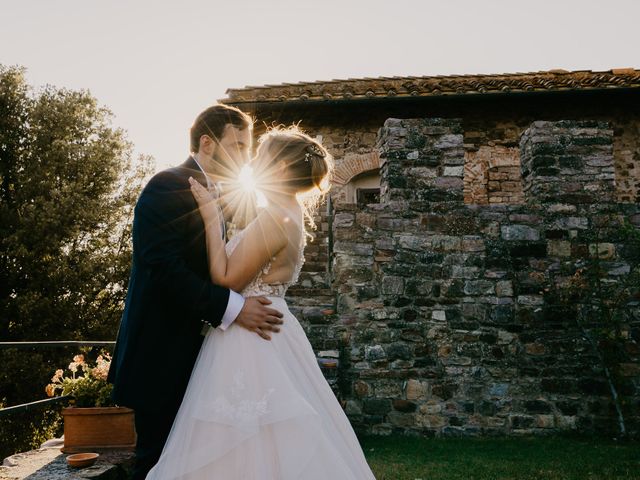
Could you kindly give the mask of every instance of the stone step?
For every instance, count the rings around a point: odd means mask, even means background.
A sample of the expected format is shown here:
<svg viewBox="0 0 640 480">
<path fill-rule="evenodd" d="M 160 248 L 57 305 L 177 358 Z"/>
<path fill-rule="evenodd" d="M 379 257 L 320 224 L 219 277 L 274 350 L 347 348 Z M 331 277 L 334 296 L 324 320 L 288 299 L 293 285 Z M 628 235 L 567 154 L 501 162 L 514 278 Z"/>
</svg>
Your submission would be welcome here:
<svg viewBox="0 0 640 480">
<path fill-rule="evenodd" d="M 327 288 L 305 288 L 301 286 L 293 286 L 288 289 L 287 293 L 287 297 L 303 297 L 313 297 L 316 301 L 320 301 L 325 299 L 329 300 L 330 298 L 330 303 L 333 303 L 335 297 L 334 292 Z"/>
<path fill-rule="evenodd" d="M 6 458 L 0 468 L 0 479 L 7 480 L 82 480 L 90 479 L 99 480 L 125 480 L 131 475 L 134 459 L 134 453 L 130 451 L 122 451 L 118 450 L 97 452 L 101 454 L 93 466 L 80 469 L 70 467 L 66 460 L 67 455 L 60 452 L 61 441 L 59 446 L 47 447 L 16 454 Z M 51 440 L 45 443 L 51 443 Z"/>
<path fill-rule="evenodd" d="M 291 298 L 287 297 L 288 304 L 292 310 L 299 307 L 308 307 L 310 306 L 328 309 L 330 308 L 334 308 L 334 304 L 333 299 L 320 299 L 321 301 L 315 298 L 311 297 L 295 297 Z"/>
<path fill-rule="evenodd" d="M 328 281 L 326 272 L 322 271 L 306 270 L 303 268 L 300 273 L 299 280 L 309 279 L 313 279 L 315 281 L 321 281 L 326 282 Z"/>
<path fill-rule="evenodd" d="M 302 267 L 302 271 L 307 272 L 315 272 L 319 273 L 326 274 L 327 269 L 327 265 L 325 261 L 314 262 L 312 261 L 305 261 Z"/>
</svg>

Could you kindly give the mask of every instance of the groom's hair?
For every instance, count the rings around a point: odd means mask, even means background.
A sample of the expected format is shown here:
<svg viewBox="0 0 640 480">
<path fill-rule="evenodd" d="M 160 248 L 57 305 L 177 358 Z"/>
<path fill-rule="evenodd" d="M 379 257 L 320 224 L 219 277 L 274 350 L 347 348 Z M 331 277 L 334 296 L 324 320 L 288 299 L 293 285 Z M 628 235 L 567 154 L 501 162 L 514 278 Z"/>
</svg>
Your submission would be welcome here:
<svg viewBox="0 0 640 480">
<path fill-rule="evenodd" d="M 238 108 L 221 104 L 217 104 L 208 108 L 199 114 L 192 126 L 190 130 L 190 147 L 192 152 L 198 152 L 200 145 L 200 139 L 202 135 L 207 135 L 218 143 L 223 134 L 225 127 L 230 124 L 242 130 L 245 128 L 252 128 L 253 124 L 253 119 Z"/>
</svg>

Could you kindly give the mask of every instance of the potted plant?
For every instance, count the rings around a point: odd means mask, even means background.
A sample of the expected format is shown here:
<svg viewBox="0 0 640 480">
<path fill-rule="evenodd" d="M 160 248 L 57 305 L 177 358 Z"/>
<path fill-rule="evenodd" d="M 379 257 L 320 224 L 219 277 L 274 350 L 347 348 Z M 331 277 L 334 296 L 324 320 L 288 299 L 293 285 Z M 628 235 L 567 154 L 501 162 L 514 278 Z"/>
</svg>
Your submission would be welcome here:
<svg viewBox="0 0 640 480">
<path fill-rule="evenodd" d="M 71 396 L 71 406 L 62 410 L 64 421 L 64 453 L 74 453 L 92 451 L 99 449 L 117 449 L 134 450 L 136 441 L 133 410 L 125 407 L 115 406 L 111 399 L 112 385 L 106 381 L 111 359 L 108 354 L 99 355 L 94 366 L 89 365 L 81 354 L 75 356 L 68 367 L 70 375 L 65 376 L 63 369 L 58 369 L 45 389 L 48 396 L 67 395 Z"/>
</svg>

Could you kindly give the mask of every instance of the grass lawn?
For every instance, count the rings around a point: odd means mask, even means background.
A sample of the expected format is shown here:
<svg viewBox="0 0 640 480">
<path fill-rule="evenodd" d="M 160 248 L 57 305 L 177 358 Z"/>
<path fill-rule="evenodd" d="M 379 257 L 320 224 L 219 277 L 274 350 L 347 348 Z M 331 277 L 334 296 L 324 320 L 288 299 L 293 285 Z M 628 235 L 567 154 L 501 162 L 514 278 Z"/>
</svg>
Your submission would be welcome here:
<svg viewBox="0 0 640 480">
<path fill-rule="evenodd" d="M 604 479 L 640 479 L 640 441 L 622 443 L 605 439 L 550 437 L 484 438 L 427 438 L 395 436 L 361 436 L 360 441 L 369 464 L 378 480 L 463 480 L 480 479 L 484 480 L 529 479 L 577 480 Z"/>
</svg>

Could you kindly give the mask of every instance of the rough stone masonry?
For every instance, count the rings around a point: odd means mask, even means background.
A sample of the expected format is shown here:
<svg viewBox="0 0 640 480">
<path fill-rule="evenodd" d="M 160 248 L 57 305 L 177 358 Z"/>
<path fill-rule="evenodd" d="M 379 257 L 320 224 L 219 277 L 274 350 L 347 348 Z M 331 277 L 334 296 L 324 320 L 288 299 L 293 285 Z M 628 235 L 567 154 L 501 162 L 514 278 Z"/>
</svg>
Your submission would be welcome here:
<svg viewBox="0 0 640 480">
<path fill-rule="evenodd" d="M 311 337 L 313 344 L 333 348 L 340 357 L 339 389 L 351 421 L 358 430 L 376 433 L 400 432 L 433 435 L 499 435 L 540 434 L 573 430 L 598 433 L 615 432 L 615 419 L 607 385 L 584 338 L 567 312 L 546 304 L 544 291 L 551 287 L 551 274 L 558 274 L 562 263 L 581 259 L 590 248 L 582 237 L 595 225 L 629 220 L 640 228 L 640 208 L 637 203 L 617 203 L 614 186 L 613 130 L 609 122 L 596 120 L 535 121 L 520 135 L 519 144 L 512 152 L 500 151 L 496 167 L 508 169 L 507 195 L 517 202 L 465 203 L 465 153 L 463 123 L 457 118 L 390 119 L 381 127 L 376 146 L 380 155 L 381 203 L 362 206 L 336 203 L 332 223 L 333 238 L 331 284 L 336 296 L 336 314 L 304 319 L 312 328 L 322 328 L 323 339 Z M 629 344 L 624 347 L 628 356 L 619 386 L 628 430 L 637 436 L 640 419 L 640 323 L 624 325 Z M 601 244 L 603 263 L 612 282 L 622 278 L 640 263 L 639 255 L 613 236 Z M 638 301 L 628 307 L 639 311 Z"/>
</svg>

